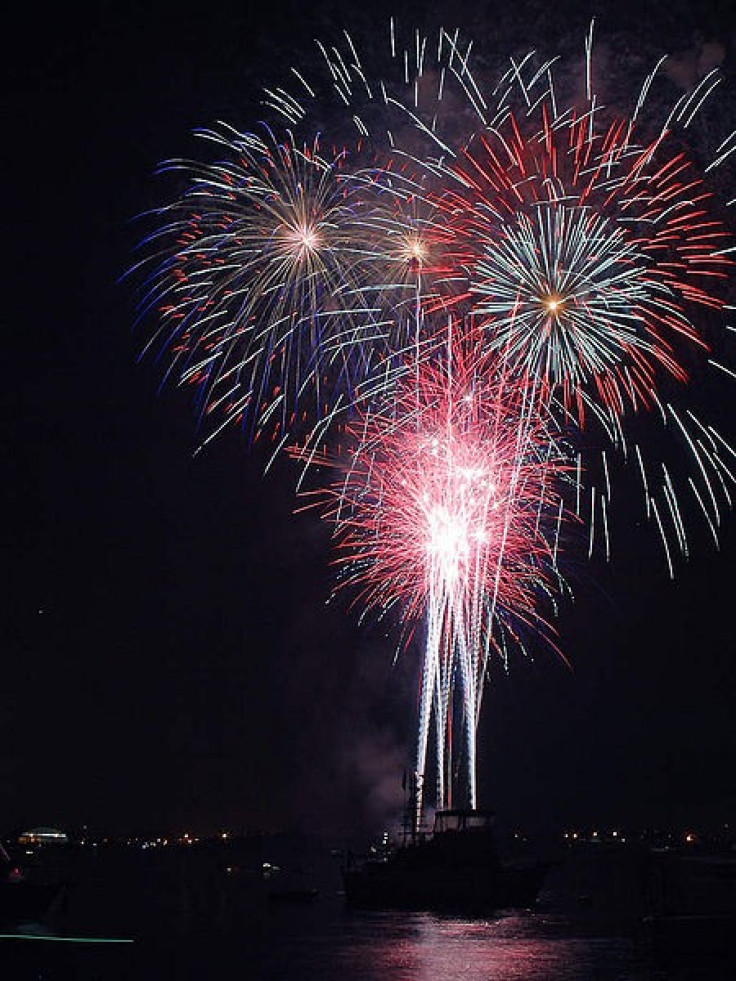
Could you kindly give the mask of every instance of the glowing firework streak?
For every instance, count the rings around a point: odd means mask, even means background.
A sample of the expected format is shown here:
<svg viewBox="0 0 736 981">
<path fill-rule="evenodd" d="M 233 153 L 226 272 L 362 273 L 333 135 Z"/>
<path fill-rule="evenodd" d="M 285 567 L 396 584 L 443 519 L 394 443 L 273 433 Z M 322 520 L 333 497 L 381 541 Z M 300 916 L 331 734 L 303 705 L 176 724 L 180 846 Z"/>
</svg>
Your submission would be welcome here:
<svg viewBox="0 0 736 981">
<path fill-rule="evenodd" d="M 446 806 L 451 795 L 450 767 L 453 733 L 459 737 L 465 766 L 467 803 L 476 806 L 476 730 L 489 657 L 494 650 L 506 657 L 508 645 L 522 643 L 524 632 L 551 633 L 539 610 L 540 597 L 551 593 L 560 584 L 553 555 L 562 510 L 560 481 L 567 471 L 567 461 L 540 414 L 532 393 L 515 383 L 509 386 L 501 363 L 482 359 L 474 347 L 458 341 L 451 343 L 440 360 L 419 366 L 415 379 L 403 379 L 396 398 L 366 414 L 349 428 L 356 447 L 344 474 L 328 491 L 327 516 L 334 524 L 343 584 L 353 587 L 363 608 L 383 616 L 395 610 L 411 637 L 420 621 L 424 623 L 425 637 L 419 711 L 417 772 L 424 776 L 432 721 L 437 765 L 437 802 Z M 316 492 L 321 503 L 326 492 Z"/>
<path fill-rule="evenodd" d="M 330 119 L 331 132 L 339 131 L 338 141 L 352 144 L 357 138 L 383 159 L 394 153 L 407 158 L 421 160 L 426 167 L 457 151 L 476 130 L 492 122 L 499 107 L 490 110 L 474 72 L 472 61 L 473 42 L 462 36 L 460 31 L 440 29 L 431 37 L 417 29 L 403 34 L 392 18 L 383 44 L 370 50 L 370 69 L 366 67 L 348 31 L 341 31 L 332 43 L 316 42 L 321 56 L 321 71 L 307 73 L 301 69 L 291 68 L 295 81 L 291 90 L 267 88 L 264 102 L 294 130 L 312 126 L 312 118 Z"/>
</svg>

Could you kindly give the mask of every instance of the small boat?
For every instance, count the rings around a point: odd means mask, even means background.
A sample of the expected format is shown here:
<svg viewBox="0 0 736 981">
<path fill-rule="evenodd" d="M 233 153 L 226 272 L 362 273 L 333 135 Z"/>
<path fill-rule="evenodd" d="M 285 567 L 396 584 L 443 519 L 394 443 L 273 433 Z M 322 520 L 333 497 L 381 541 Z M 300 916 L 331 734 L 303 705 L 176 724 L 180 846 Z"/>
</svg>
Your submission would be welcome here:
<svg viewBox="0 0 736 981">
<path fill-rule="evenodd" d="M 444 909 L 490 911 L 506 908 L 526 908 L 534 905 L 552 862 L 537 860 L 526 862 L 503 863 L 499 856 L 493 831 L 495 814 L 490 811 L 453 809 L 436 812 L 433 832 L 424 835 L 414 830 L 408 840 L 386 856 L 359 861 L 350 856 L 341 871 L 347 907 L 358 909 L 384 909 L 439 910 Z"/>
<path fill-rule="evenodd" d="M 0 842 L 0 926 L 3 930 L 21 928 L 27 924 L 38 924 L 47 922 L 57 911 L 63 899 L 64 885 L 61 881 L 57 881 L 40 876 L 34 870 L 11 858 L 4 846 Z"/>
</svg>

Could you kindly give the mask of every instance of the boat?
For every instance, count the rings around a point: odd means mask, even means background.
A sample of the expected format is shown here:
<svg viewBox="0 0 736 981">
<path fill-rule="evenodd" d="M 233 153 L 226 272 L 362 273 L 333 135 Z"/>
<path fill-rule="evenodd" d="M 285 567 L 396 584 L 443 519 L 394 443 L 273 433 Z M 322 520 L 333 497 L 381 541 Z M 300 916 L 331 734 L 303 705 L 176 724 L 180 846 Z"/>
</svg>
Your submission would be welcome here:
<svg viewBox="0 0 736 981">
<path fill-rule="evenodd" d="M 459 910 L 490 911 L 508 908 L 528 908 L 534 906 L 552 862 L 538 859 L 521 862 L 502 862 L 494 836 L 495 812 L 474 809 L 449 809 L 436 812 L 433 831 L 421 834 L 415 827 L 396 849 L 387 854 L 359 860 L 348 854 L 342 873 L 346 905 L 354 909 Z"/>
<path fill-rule="evenodd" d="M 0 842 L 0 927 L 3 931 L 21 929 L 30 924 L 35 925 L 46 923 L 56 914 L 62 903 L 65 890 L 64 883 L 38 873 L 34 866 L 13 859 L 4 846 Z"/>
</svg>

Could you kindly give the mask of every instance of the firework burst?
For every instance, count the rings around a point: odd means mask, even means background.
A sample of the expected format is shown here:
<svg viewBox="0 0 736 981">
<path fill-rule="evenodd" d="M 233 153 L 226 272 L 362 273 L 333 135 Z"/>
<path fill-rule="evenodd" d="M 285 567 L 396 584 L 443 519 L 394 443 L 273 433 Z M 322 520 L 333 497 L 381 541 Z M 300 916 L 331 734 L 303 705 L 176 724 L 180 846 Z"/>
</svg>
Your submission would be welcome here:
<svg viewBox="0 0 736 981">
<path fill-rule="evenodd" d="M 358 285 L 368 256 L 361 246 L 359 185 L 340 180 L 347 154 L 322 155 L 318 142 L 299 147 L 290 136 L 281 142 L 268 130 L 264 137 L 222 129 L 198 134 L 224 152 L 224 160 L 209 164 L 175 160 L 165 168 L 183 173 L 188 183 L 178 198 L 155 216 L 162 224 L 145 244 L 155 249 L 142 307 L 144 314 L 155 309 L 161 324 L 151 343 L 171 356 L 168 371 L 180 381 L 198 387 L 201 417 L 215 416 L 214 432 L 222 424 L 244 422 L 256 432 L 267 429 L 280 438 L 331 414 L 351 394 L 355 376 L 363 378 L 375 346 L 388 334 L 372 310 L 366 308 Z"/>
<path fill-rule="evenodd" d="M 480 356 L 473 343 L 460 339 L 449 343 L 441 359 L 420 365 L 414 377 L 405 376 L 395 398 L 365 414 L 351 425 L 354 450 L 343 473 L 326 492 L 316 492 L 328 519 L 334 523 L 342 585 L 351 587 L 365 613 L 396 613 L 410 638 L 423 623 L 424 648 L 419 717 L 417 772 L 425 774 L 431 719 L 434 723 L 438 803 L 447 804 L 451 794 L 450 769 L 454 731 L 465 763 L 469 805 L 475 806 L 475 733 L 488 661 L 494 650 L 506 659 L 509 646 L 521 643 L 528 631 L 551 637 L 550 629 L 539 610 L 540 596 L 553 594 L 561 586 L 556 565 L 556 543 L 563 510 L 561 482 L 569 466 L 558 442 L 538 412 L 533 395 L 517 383 L 509 384 L 502 364 Z M 452 701 L 455 688 L 461 695 L 459 706 Z"/>
<path fill-rule="evenodd" d="M 708 193 L 683 155 L 667 153 L 665 134 L 649 145 L 636 145 L 632 126 L 618 121 L 598 136 L 591 114 L 553 119 L 542 107 L 540 129 L 526 118 L 524 135 L 511 114 L 503 130 L 484 135 L 450 171 L 462 189 L 446 195 L 447 212 L 457 219 L 460 234 L 474 239 L 477 258 L 471 279 L 475 314 L 488 318 L 487 343 L 519 374 L 537 379 L 546 401 L 556 398 L 584 424 L 586 402 L 594 402 L 616 415 L 652 405 L 652 393 L 663 373 L 685 383 L 688 374 L 676 354 L 683 342 L 707 348 L 689 312 L 694 308 L 723 309 L 725 299 L 714 291 L 733 263 L 723 252 L 728 235 L 721 222 L 708 214 Z"/>
</svg>

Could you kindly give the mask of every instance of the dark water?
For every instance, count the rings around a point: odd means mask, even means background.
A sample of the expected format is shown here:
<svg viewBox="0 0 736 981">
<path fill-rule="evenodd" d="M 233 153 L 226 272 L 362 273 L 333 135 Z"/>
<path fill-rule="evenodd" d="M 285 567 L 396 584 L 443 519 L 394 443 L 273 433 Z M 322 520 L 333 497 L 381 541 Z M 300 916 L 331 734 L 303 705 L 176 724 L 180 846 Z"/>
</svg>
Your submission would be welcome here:
<svg viewBox="0 0 736 981">
<path fill-rule="evenodd" d="M 14 939 L 0 941 L 0 979 L 12 981 L 29 978 L 116 981 L 160 979 L 255 979 L 278 981 L 507 981 L 717 981 L 736 978 L 736 960 L 709 941 L 685 942 L 677 933 L 657 942 L 642 926 L 625 863 L 571 863 L 552 873 L 534 911 L 506 911 L 480 918 L 419 913 L 348 911 L 341 896 L 338 863 L 314 855 L 297 876 L 263 875 L 260 854 L 237 866 L 232 856 L 144 857 L 123 853 L 81 867 L 55 931 L 60 940 Z M 302 885 L 319 888 L 315 899 L 301 902 L 276 901 L 275 889 Z M 103 939 L 126 939 L 134 943 L 102 943 Z M 98 941 L 78 944 L 73 937 Z M 581 902 L 581 884 L 585 886 L 585 902 Z"/>
</svg>

